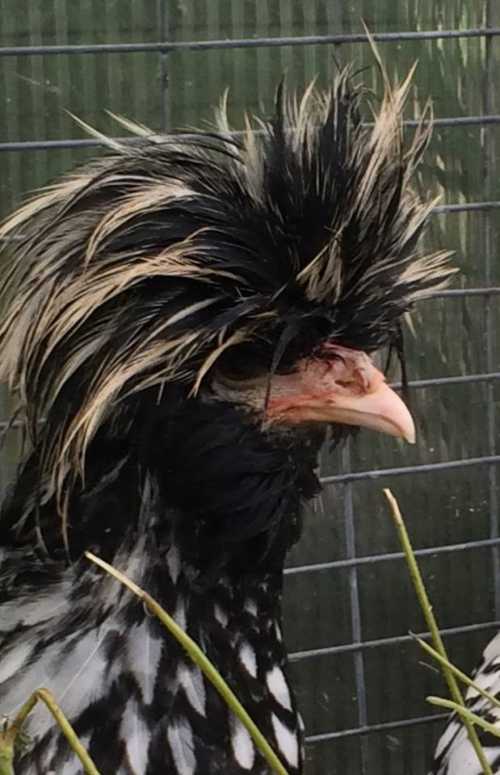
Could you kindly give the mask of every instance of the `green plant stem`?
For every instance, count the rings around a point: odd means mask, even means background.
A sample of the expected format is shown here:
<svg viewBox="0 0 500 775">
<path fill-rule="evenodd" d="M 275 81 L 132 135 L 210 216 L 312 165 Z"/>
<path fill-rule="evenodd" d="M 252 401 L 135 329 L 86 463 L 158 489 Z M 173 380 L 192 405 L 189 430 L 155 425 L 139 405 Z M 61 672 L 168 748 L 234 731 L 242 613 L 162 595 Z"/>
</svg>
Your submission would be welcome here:
<svg viewBox="0 0 500 775">
<path fill-rule="evenodd" d="M 1 730 L 0 735 L 0 775 L 15 775 L 13 767 L 14 753 L 14 748 L 15 736 L 10 735 L 10 728 Z"/>
<path fill-rule="evenodd" d="M 471 678 L 450 662 L 423 640 L 417 637 L 416 640 L 423 649 L 431 656 L 442 665 L 447 667 L 458 679 L 468 686 L 473 689 L 487 700 L 494 706 L 500 708 L 500 700 L 489 692 L 483 689 L 478 685 Z"/>
<path fill-rule="evenodd" d="M 461 692 L 454 675 L 448 666 L 449 660 L 425 587 L 412 547 L 410 539 L 396 499 L 388 488 L 383 491 L 389 503 L 393 517 L 415 590 L 436 650 L 445 660 L 441 664 L 442 672 L 452 697 L 457 706 L 464 707 L 464 702 Z M 482 749 L 473 724 L 466 715 L 461 714 L 470 741 L 485 775 L 494 775 Z"/>
<path fill-rule="evenodd" d="M 458 704 L 452 701 L 433 696 L 429 696 L 425 699 L 432 705 L 450 710 L 460 715 L 465 722 L 466 718 L 471 723 L 478 726 L 486 732 L 496 737 L 500 738 L 500 729 L 482 718 L 465 707 Z"/>
<path fill-rule="evenodd" d="M 44 703 L 67 739 L 71 748 L 81 761 L 86 775 L 100 775 L 92 760 L 80 742 L 73 728 L 61 710 L 51 692 L 44 688 L 38 688 L 24 704 L 13 721 L 0 736 L 0 775 L 14 775 L 13 762 L 15 741 L 24 723 L 38 701 Z"/>
<path fill-rule="evenodd" d="M 262 754 L 268 764 L 277 775 L 288 775 L 287 771 L 265 738 L 241 704 L 231 689 L 211 662 L 195 642 L 152 597 L 118 570 L 90 552 L 86 551 L 87 558 L 102 568 L 133 592 L 160 621 L 182 646 L 222 697 L 228 706 L 235 714 L 245 727 L 251 736 L 256 746 Z"/>
</svg>

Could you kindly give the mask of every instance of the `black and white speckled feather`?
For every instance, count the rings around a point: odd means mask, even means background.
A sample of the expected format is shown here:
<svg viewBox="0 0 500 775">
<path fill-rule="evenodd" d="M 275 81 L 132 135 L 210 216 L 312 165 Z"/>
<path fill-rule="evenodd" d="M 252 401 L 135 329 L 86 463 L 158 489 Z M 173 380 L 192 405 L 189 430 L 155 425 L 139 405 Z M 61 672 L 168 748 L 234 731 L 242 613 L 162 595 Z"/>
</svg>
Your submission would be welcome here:
<svg viewBox="0 0 500 775">
<path fill-rule="evenodd" d="M 14 256 L 3 287 L 8 306 L 0 327 L 0 371 L 18 398 L 29 447 L 0 517 L 0 711 L 10 715 L 41 683 L 51 688 L 103 775 L 268 775 L 249 737 L 198 671 L 129 593 L 90 566 L 81 555 L 88 548 L 109 561 L 153 595 L 208 652 L 293 775 L 303 773 L 302 726 L 286 677 L 286 654 L 281 638 L 281 584 L 285 554 L 300 534 L 300 506 L 319 489 L 313 470 L 326 427 L 308 424 L 274 425 L 264 422 L 270 384 L 293 384 L 298 363 L 312 363 L 311 375 L 329 373 L 336 358 L 331 342 L 370 353 L 391 342 L 408 307 L 446 280 L 445 255 L 421 256 L 416 244 L 433 202 L 420 203 L 409 184 L 426 144 L 429 130 L 422 125 L 405 148 L 400 117 L 409 82 L 386 92 L 377 111 L 364 88 L 345 70 L 326 94 L 311 87 L 298 102 L 279 89 L 275 116 L 241 138 L 230 135 L 223 114 L 217 132 L 179 137 L 150 137 L 130 145 L 111 144 L 111 153 L 49 187 L 13 215 L 0 230 Z M 76 775 L 80 767 L 42 709 L 30 721 L 31 747 L 18 764 L 19 775 Z M 368 391 L 363 354 L 354 384 Z M 374 110 L 374 126 L 363 125 L 363 109 Z"/>
</svg>

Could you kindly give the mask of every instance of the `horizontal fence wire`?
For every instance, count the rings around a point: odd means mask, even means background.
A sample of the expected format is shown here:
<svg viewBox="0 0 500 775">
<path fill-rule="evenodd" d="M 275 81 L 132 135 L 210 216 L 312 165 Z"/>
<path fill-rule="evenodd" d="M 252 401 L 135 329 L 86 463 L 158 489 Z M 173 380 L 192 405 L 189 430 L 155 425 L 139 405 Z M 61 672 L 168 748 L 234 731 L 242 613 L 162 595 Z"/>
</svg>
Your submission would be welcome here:
<svg viewBox="0 0 500 775">
<path fill-rule="evenodd" d="M 175 41 L 132 43 L 81 44 L 43 45 L 0 47 L 0 56 L 39 56 L 68 54 L 159 53 L 173 53 L 179 51 L 196 51 L 238 49 L 265 47 L 291 47 L 315 45 L 337 45 L 355 43 L 366 43 L 370 40 L 365 33 L 344 34 L 247 38 L 198 41 Z M 371 38 L 376 42 L 393 42 L 439 40 L 467 38 L 494 37 L 500 35 L 500 28 L 485 27 L 460 30 L 403 31 L 371 34 Z"/>
<path fill-rule="evenodd" d="M 306 744 L 311 745 L 343 738 L 371 734 L 383 731 L 393 730 L 425 724 L 435 723 L 447 719 L 447 714 L 440 713 L 438 714 L 430 715 L 375 724 L 371 724 L 366 726 L 332 732 L 322 733 L 306 736 Z"/>
<path fill-rule="evenodd" d="M 22 57 L 63 55 L 145 53 L 164 55 L 182 51 L 202 51 L 267 47 L 291 47 L 315 45 L 337 45 L 369 42 L 365 33 L 317 35 L 287 37 L 266 37 L 197 41 L 176 41 L 113 43 L 78 45 L 67 44 L 61 45 L 9 46 L 0 47 L 0 57 Z M 475 466 L 493 466 L 500 463 L 500 455 L 488 455 L 474 458 L 436 462 L 402 467 L 340 473 L 322 478 L 322 485 L 346 485 L 358 481 L 452 470 Z M 308 735 L 305 740 L 308 745 L 438 722 L 447 717 L 440 713 L 380 723 L 362 724 L 353 728 Z M 380 43 L 478 38 L 492 39 L 500 35 L 500 29 L 494 26 L 460 30 L 430 30 L 378 33 L 372 35 L 373 40 Z M 417 635 L 407 634 L 292 652 L 289 657 L 292 662 L 349 652 L 358 653 L 387 646 L 409 643 L 416 637 L 430 639 L 430 633 L 424 632 Z M 285 570 L 285 575 L 293 575 L 334 570 L 384 562 L 401 561 L 404 557 L 403 552 L 391 552 L 291 567 Z M 0 142 L 0 152 L 48 151 L 96 147 L 103 144 L 92 137 L 82 139 L 34 140 L 19 142 Z M 492 383 L 500 378 L 500 372 L 490 372 L 476 374 L 449 376 L 410 381 L 409 386 L 414 389 L 479 382 Z M 500 537 L 415 549 L 416 556 L 421 557 L 500 546 Z M 434 127 L 448 128 L 475 126 L 483 127 L 500 125 L 500 114 L 434 118 Z M 439 205 L 433 209 L 434 214 L 473 212 L 483 212 L 500 209 L 500 200 Z M 457 299 L 479 296 L 487 297 L 500 295 L 500 287 L 446 289 L 433 294 L 428 298 Z M 491 621 L 442 629 L 442 635 L 446 638 L 466 633 L 500 628 L 500 621 Z M 0 423 L 0 431 L 21 426 L 18 421 L 11 423 Z M 420 121 L 412 119 L 404 121 L 406 127 L 416 127 Z M 135 142 L 130 138 L 114 138 L 124 142 Z"/>
<path fill-rule="evenodd" d="M 33 140 L 13 142 L 0 142 L 0 152 L 18 152 L 48 150 L 61 150 L 103 147 L 103 142 L 95 138 L 85 138 L 46 140 Z M 471 126 L 477 126 L 500 125 L 500 115 L 488 115 L 490 116 L 451 117 L 433 118 L 432 125 L 436 128 L 449 128 Z M 138 138 L 124 137 L 111 137 L 116 142 L 127 144 L 140 142 Z M 413 128 L 420 126 L 421 122 L 415 119 L 408 119 L 402 122 L 404 127 Z M 187 134 L 183 132 L 165 132 L 166 137 L 182 138 Z M 364 126 L 372 126 L 367 121 Z M 236 136 L 242 132 L 235 132 Z"/>
<path fill-rule="evenodd" d="M 424 632 L 420 633 L 411 633 L 402 635 L 390 636 L 383 638 L 323 647 L 292 652 L 288 655 L 291 662 L 297 662 L 307 659 L 333 655 L 342 653 L 363 651 L 380 648 L 380 647 L 415 642 L 416 637 L 425 640 L 430 640 L 432 636 L 430 632 Z M 441 629 L 440 632 L 444 638 L 471 632 L 476 632 L 500 628 L 500 620 L 493 620 L 495 621 L 484 622 Z"/>
<path fill-rule="evenodd" d="M 452 470 L 481 465 L 492 465 L 500 463 L 500 455 L 493 455 L 489 456 L 484 456 L 454 460 L 381 469 L 376 469 L 338 474 L 322 477 L 320 480 L 322 485 L 377 479 L 388 476 L 393 477 L 415 474 L 428 473 L 435 471 Z"/>
<path fill-rule="evenodd" d="M 405 559 L 404 552 L 388 552 L 371 555 L 359 556 L 353 558 L 288 567 L 285 571 L 285 575 L 299 575 L 305 573 L 310 573 L 364 565 L 371 565 L 382 562 L 401 560 Z M 452 553 L 496 546 L 500 545 L 500 538 L 494 538 L 482 539 L 452 544 L 440 545 L 414 550 L 415 557 L 435 556 L 448 553 Z"/>
</svg>

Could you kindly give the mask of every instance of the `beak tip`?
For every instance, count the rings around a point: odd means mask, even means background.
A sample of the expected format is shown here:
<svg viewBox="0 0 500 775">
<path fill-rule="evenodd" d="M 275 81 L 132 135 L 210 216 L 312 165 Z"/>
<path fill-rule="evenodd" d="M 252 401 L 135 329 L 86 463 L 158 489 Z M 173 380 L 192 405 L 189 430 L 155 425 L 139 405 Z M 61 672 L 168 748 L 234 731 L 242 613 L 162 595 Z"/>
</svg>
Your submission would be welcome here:
<svg viewBox="0 0 500 775">
<path fill-rule="evenodd" d="M 416 432 L 412 422 L 412 427 L 407 429 L 403 436 L 406 442 L 412 445 L 415 445 L 416 441 Z"/>
</svg>

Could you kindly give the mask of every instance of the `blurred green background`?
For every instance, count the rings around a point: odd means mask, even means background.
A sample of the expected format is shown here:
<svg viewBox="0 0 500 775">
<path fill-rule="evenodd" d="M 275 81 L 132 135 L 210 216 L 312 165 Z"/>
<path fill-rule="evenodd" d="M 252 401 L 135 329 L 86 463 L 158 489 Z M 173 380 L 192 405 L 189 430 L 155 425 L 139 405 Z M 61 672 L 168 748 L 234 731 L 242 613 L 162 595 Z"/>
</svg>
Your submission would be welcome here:
<svg viewBox="0 0 500 775">
<path fill-rule="evenodd" d="M 209 123 L 221 94 L 229 88 L 230 114 L 236 128 L 242 125 L 242 112 L 269 112 L 276 83 L 284 73 L 297 90 L 317 75 L 320 84 L 329 83 L 335 60 L 355 62 L 377 93 L 381 92 L 368 45 L 361 43 L 158 53 L 113 53 L 1 57 L 0 62 L 0 143 L 81 138 L 81 131 L 65 111 L 69 110 L 105 132 L 120 133 L 104 109 L 126 115 L 156 129 L 184 129 Z M 336 34 L 362 31 L 361 18 L 373 32 L 464 29 L 500 25 L 500 12 L 490 0 L 147 0 L 0 0 L 0 46 L 172 41 Z M 399 550 L 380 490 L 389 485 L 399 499 L 417 549 L 497 536 L 498 482 L 496 466 L 481 465 L 467 468 L 365 480 L 349 485 L 329 485 L 307 518 L 303 539 L 290 556 L 289 566 L 333 562 L 353 555 L 364 556 Z M 425 695 L 445 692 L 438 674 L 412 643 L 405 642 L 337 653 L 299 654 L 291 666 L 309 736 L 429 715 Z M 286 580 L 286 631 L 290 652 L 304 652 L 353 642 L 351 600 L 359 594 L 361 639 L 371 641 L 425 630 L 403 563 L 398 560 L 289 574 Z M 324 457 L 324 474 L 438 462 L 496 454 L 498 381 L 423 387 L 412 391 L 412 404 L 418 426 L 418 444 L 412 448 L 367 432 L 360 434 L 349 451 Z M 403 77 L 415 60 L 419 62 L 407 111 L 408 119 L 418 115 L 419 105 L 431 96 L 436 117 L 462 117 L 500 112 L 493 76 L 500 60 L 500 39 L 464 38 L 379 43 L 380 52 L 391 77 Z M 499 313 L 495 296 L 427 300 L 413 316 L 413 333 L 406 335 L 411 380 L 500 371 L 496 333 Z M 500 125 L 436 127 L 420 176 L 421 190 L 442 195 L 442 204 L 500 200 L 496 156 Z M 319 741 L 309 746 L 307 775 L 423 775 L 441 725 L 424 724 Z M 423 557 L 421 564 L 441 625 L 449 628 L 500 619 L 493 549 L 477 549 Z M 433 247 L 453 249 L 460 270 L 453 287 L 500 286 L 498 252 L 500 209 L 483 212 L 449 213 L 433 216 L 426 241 Z M 25 194 L 97 152 L 96 148 L 23 149 L 0 152 L 0 216 L 5 215 Z M 471 669 L 494 629 L 447 637 L 451 657 L 465 670 Z M 14 468 L 18 440 L 12 431 L 3 454 L 0 483 L 4 487 Z M 366 682 L 366 705 L 358 690 Z"/>
</svg>

